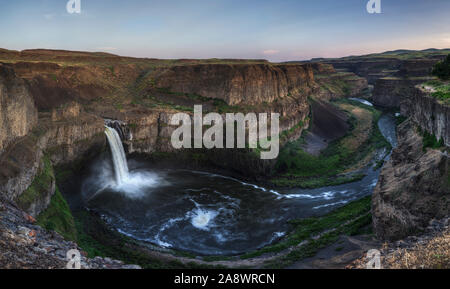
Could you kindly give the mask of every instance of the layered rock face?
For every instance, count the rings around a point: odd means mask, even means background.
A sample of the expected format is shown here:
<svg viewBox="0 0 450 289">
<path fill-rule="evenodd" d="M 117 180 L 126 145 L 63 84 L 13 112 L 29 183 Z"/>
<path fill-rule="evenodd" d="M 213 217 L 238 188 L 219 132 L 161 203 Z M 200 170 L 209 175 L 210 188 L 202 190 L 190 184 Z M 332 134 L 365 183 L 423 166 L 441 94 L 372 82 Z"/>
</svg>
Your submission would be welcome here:
<svg viewBox="0 0 450 289">
<path fill-rule="evenodd" d="M 104 125 L 104 120 L 100 117 L 83 111 L 78 103 L 72 102 L 58 109 L 54 109 L 51 113 L 41 113 L 40 119 L 39 146 L 48 154 L 54 165 L 65 164 L 76 160 L 82 158 L 92 150 L 101 150 L 105 146 Z"/>
<path fill-rule="evenodd" d="M 332 73 L 320 74 L 315 77 L 315 81 L 320 85 L 320 89 L 315 90 L 314 94 L 318 99 L 323 100 L 329 100 L 336 99 L 344 97 L 354 97 L 361 96 L 366 89 L 368 89 L 368 83 L 366 79 L 361 77 L 356 76 L 354 73 L 344 72 L 337 73 Z"/>
<path fill-rule="evenodd" d="M 9 200 L 19 200 L 20 196 L 30 187 L 35 179 L 44 169 L 43 157 L 45 153 L 51 160 L 54 165 L 63 164 L 77 160 L 93 150 L 100 150 L 105 145 L 103 119 L 82 111 L 79 103 L 69 103 L 51 112 L 41 113 L 38 120 L 38 113 L 28 87 L 22 79 L 17 78 L 11 69 L 0 66 L 1 75 L 0 79 L 2 100 L 0 110 L 2 114 L 1 122 L 2 128 L 6 133 L 2 135 L 2 149 L 0 153 L 0 193 Z M 55 190 L 55 179 L 49 181 L 46 188 L 41 188 L 33 202 L 23 202 L 23 209 L 35 216 L 47 207 Z"/>
<path fill-rule="evenodd" d="M 410 116 L 413 121 L 418 124 L 424 129 L 430 133 L 435 135 L 438 140 L 442 139 L 445 145 L 450 147 L 450 106 L 439 101 L 428 93 L 422 90 L 420 86 L 417 86 L 412 93 L 400 106 L 402 115 Z"/>
<path fill-rule="evenodd" d="M 426 76 L 431 74 L 434 65 L 440 61 L 439 57 L 438 59 L 414 59 L 406 60 L 402 61 L 398 71 L 397 74 L 398 76 L 411 77 L 421 77 Z"/>
<path fill-rule="evenodd" d="M 40 120 L 39 127 L 29 134 L 19 139 L 9 146 L 6 150 L 0 157 L 0 192 L 6 197 L 11 200 L 17 199 L 32 183 L 35 178 L 42 169 L 42 158 L 45 153 L 48 156 L 54 165 L 65 164 L 78 160 L 93 152 L 101 150 L 105 146 L 105 141 L 103 133 L 104 129 L 103 119 L 84 113 L 76 117 L 65 119 L 55 123 L 44 117 Z M 30 206 L 29 213 L 37 214 L 45 208 L 54 192 L 54 185 L 49 191 L 45 203 L 38 206 L 38 210 L 34 209 Z"/>
<path fill-rule="evenodd" d="M 238 65 L 212 64 L 214 65 L 202 65 L 174 66 L 157 72 L 155 76 L 156 87 L 167 88 L 172 91 L 200 95 L 206 97 L 221 99 L 230 105 L 243 104 L 256 104 L 264 102 L 273 102 L 274 100 L 283 98 L 289 95 L 296 95 L 302 92 L 302 90 L 308 90 L 314 79 L 313 70 L 310 65 L 276 65 L 260 64 Z"/>
<path fill-rule="evenodd" d="M 327 61 L 325 62 L 331 64 L 337 69 L 341 69 L 352 72 L 358 75 L 367 79 L 369 84 L 374 85 L 379 78 L 391 75 L 393 71 L 397 71 L 401 65 L 401 61 L 397 59 L 386 59 L 382 60 L 378 59 L 356 60 L 347 60 L 343 59 L 341 60 Z"/>
<path fill-rule="evenodd" d="M 401 103 L 406 99 L 410 97 L 415 91 L 415 86 L 426 81 L 428 78 L 417 78 L 419 79 L 411 78 L 391 77 L 387 77 L 378 79 L 374 88 L 372 99 L 374 104 L 382 107 L 391 108 L 399 108 Z"/>
<path fill-rule="evenodd" d="M 0 64 L 0 154 L 5 150 L 8 145 L 16 139 L 24 136 L 30 132 L 37 122 L 38 116 L 37 110 L 34 104 L 34 101 L 29 92 L 23 80 L 17 77 L 16 76 L 13 70 Z"/>
<path fill-rule="evenodd" d="M 374 104 L 384 107 L 391 108 L 399 108 L 402 101 L 408 98 L 413 92 L 414 94 L 415 86 L 428 80 L 431 79 L 431 72 L 433 67 L 440 59 L 411 59 L 401 61 L 397 71 L 390 76 L 380 78 L 376 80 L 372 97 Z"/>
<path fill-rule="evenodd" d="M 442 151 L 429 149 L 424 153 L 422 138 L 417 132 L 417 128 L 413 121 L 408 120 L 398 127 L 398 147 L 393 151 L 391 159 L 385 164 L 381 172 L 379 180 L 373 194 L 372 209 L 374 231 L 379 238 L 390 240 L 398 239 L 422 231 L 431 219 L 440 219 L 448 216 L 450 209 L 450 163 L 448 154 Z"/>
</svg>

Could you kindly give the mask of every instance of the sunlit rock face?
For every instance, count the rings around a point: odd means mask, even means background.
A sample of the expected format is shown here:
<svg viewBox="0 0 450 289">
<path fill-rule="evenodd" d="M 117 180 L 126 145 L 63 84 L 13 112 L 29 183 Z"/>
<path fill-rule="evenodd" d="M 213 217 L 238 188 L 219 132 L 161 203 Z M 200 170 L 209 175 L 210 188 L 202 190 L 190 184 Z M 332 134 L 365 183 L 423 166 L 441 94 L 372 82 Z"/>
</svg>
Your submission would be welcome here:
<svg viewBox="0 0 450 289">
<path fill-rule="evenodd" d="M 16 139 L 26 135 L 33 127 L 37 122 L 37 110 L 31 97 L 24 81 L 16 76 L 13 70 L 0 64 L 0 154 L 5 150 L 6 146 Z"/>
<path fill-rule="evenodd" d="M 258 64 L 238 65 L 211 64 L 205 65 L 175 66 L 155 72 L 156 86 L 162 88 L 167 88 L 172 91 L 196 94 L 207 97 L 221 99 L 230 105 L 243 104 L 256 104 L 264 102 L 272 102 L 276 99 L 280 99 L 292 95 L 298 95 L 302 89 L 309 90 L 314 81 L 313 70 L 310 65 L 280 65 Z"/>
</svg>

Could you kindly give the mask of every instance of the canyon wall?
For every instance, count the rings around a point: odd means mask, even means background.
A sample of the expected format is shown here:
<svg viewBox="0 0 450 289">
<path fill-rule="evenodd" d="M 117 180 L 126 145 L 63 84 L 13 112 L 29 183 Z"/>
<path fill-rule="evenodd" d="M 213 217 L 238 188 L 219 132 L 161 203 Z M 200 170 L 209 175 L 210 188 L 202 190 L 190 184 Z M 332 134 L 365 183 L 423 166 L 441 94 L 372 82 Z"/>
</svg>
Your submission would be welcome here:
<svg viewBox="0 0 450 289">
<path fill-rule="evenodd" d="M 414 93 L 414 86 L 432 79 L 431 74 L 432 68 L 439 60 L 439 58 L 435 59 L 415 59 L 399 60 L 394 67 L 388 66 L 382 71 L 385 73 L 377 73 L 378 77 L 372 81 L 374 85 L 372 100 L 374 104 L 380 106 L 388 108 L 399 108 L 402 101 Z"/>
<path fill-rule="evenodd" d="M 35 100 L 27 82 L 17 76 L 11 67 L 0 65 L 0 193 L 9 200 L 16 200 L 21 207 L 29 213 L 36 216 L 47 207 L 55 190 L 55 180 L 47 175 L 52 165 L 69 163 L 78 159 L 95 147 L 99 148 L 104 146 L 105 142 L 103 134 L 104 124 L 101 118 L 83 112 L 79 104 L 75 103 L 68 103 L 50 112 L 40 112 L 38 120 L 38 111 L 35 105 Z M 44 156 L 49 157 L 51 161 L 49 169 L 44 160 Z M 40 188 L 36 189 L 32 186 Z"/>
<path fill-rule="evenodd" d="M 419 86 L 417 86 L 412 93 L 405 100 L 400 106 L 402 115 L 408 116 L 423 129 L 436 136 L 437 140 L 443 139 L 445 145 L 450 147 L 450 106 L 438 100 L 427 92 L 426 92 Z"/>
<path fill-rule="evenodd" d="M 37 123 L 38 115 L 34 102 L 23 80 L 17 77 L 12 69 L 4 66 L 0 64 L 0 154 L 4 151 L 7 146 L 15 140 L 28 134 Z"/>
<path fill-rule="evenodd" d="M 352 60 L 342 59 L 325 61 L 325 63 L 329 63 L 335 67 L 335 69 L 344 70 L 355 73 L 357 75 L 363 77 L 367 79 L 369 84 L 374 85 L 379 78 L 391 75 L 393 71 L 397 71 L 401 65 L 401 61 L 397 59 L 388 59 L 374 59 L 356 60 Z"/>
<path fill-rule="evenodd" d="M 418 132 L 418 127 L 413 121 L 408 120 L 398 127 L 398 147 L 394 149 L 390 160 L 384 165 L 373 193 L 372 208 L 374 230 L 378 238 L 389 240 L 394 240 L 418 233 L 425 229 L 430 220 L 447 217 L 450 211 L 450 160 L 447 152 L 439 150 L 429 149 L 424 151 L 422 137 Z"/>
<path fill-rule="evenodd" d="M 237 64 L 210 64 L 204 65 L 174 66 L 157 70 L 153 76 L 157 87 L 162 88 L 166 88 L 171 91 L 198 95 L 211 98 L 223 99 L 228 105 L 247 104 L 256 104 L 264 102 L 271 102 L 288 96 L 308 93 L 310 87 L 314 80 L 313 70 L 310 65 L 280 65 L 258 64 L 241 65 Z"/>
<path fill-rule="evenodd" d="M 415 90 L 415 86 L 428 80 L 428 78 L 413 78 L 391 77 L 385 77 L 377 80 L 373 92 L 372 98 L 372 102 L 376 105 L 387 108 L 399 108 L 401 103 L 402 102 L 413 94 Z"/>
<path fill-rule="evenodd" d="M 450 145 L 450 106 L 438 100 L 423 90 L 419 85 L 410 90 L 409 94 L 400 102 L 401 114 L 409 118 L 398 127 L 398 147 L 394 149 L 390 160 L 383 166 L 378 183 L 373 194 L 373 204 L 372 209 L 374 229 L 379 238 L 391 240 L 398 239 L 411 235 L 417 234 L 424 230 L 430 220 L 447 217 L 450 212 L 450 162 L 447 149 Z M 423 131 L 427 131 L 439 140 L 443 140 L 445 147 L 438 149 L 424 148 Z"/>
</svg>

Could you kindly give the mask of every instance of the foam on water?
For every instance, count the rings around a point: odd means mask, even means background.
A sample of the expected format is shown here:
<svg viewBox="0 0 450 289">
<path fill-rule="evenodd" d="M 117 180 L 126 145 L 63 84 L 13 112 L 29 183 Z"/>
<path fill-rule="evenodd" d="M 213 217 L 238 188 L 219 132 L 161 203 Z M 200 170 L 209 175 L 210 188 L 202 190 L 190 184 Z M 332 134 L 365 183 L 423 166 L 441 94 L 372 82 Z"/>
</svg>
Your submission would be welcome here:
<svg viewBox="0 0 450 289">
<path fill-rule="evenodd" d="M 347 189 L 343 191 L 329 191 L 323 192 L 319 194 L 315 195 L 307 194 L 292 194 L 280 195 L 283 197 L 289 199 L 297 198 L 308 199 L 322 199 L 329 200 L 335 198 L 336 195 L 339 194 L 343 195 L 344 194 L 348 193 Z"/>
<path fill-rule="evenodd" d="M 218 214 L 218 212 L 213 210 L 195 209 L 196 210 L 190 212 L 191 224 L 198 229 L 208 231 L 210 230 L 210 226 Z"/>
</svg>

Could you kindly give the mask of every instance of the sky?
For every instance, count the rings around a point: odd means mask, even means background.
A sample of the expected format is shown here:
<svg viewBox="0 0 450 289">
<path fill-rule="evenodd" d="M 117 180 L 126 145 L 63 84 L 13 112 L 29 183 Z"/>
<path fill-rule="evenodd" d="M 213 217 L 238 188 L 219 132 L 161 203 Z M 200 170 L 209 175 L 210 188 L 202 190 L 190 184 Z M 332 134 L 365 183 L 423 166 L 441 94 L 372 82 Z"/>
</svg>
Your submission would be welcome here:
<svg viewBox="0 0 450 289">
<path fill-rule="evenodd" d="M 239 58 L 266 59 L 274 61 L 303 60 L 318 57 L 340 57 L 350 55 L 358 55 L 397 49 L 450 48 L 450 0 L 381 0 L 381 14 L 369 14 L 366 9 L 367 0 L 144 0 L 81 0 L 81 13 L 68 13 L 66 9 L 67 0 L 0 0 L 0 47 L 17 50 L 40 48 L 107 52 L 127 56 L 157 58 Z"/>
</svg>

